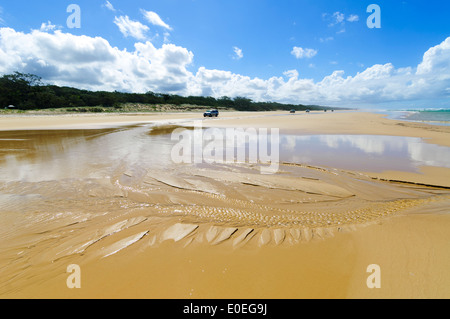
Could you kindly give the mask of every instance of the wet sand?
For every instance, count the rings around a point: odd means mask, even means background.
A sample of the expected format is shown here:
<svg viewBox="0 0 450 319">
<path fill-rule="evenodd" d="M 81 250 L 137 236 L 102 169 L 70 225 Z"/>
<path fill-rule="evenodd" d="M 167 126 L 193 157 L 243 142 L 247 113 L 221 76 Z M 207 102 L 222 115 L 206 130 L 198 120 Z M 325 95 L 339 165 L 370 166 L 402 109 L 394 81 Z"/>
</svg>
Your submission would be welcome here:
<svg viewBox="0 0 450 319">
<path fill-rule="evenodd" d="M 357 171 L 299 163 L 283 163 L 275 175 L 261 175 L 258 164 L 174 164 L 166 160 L 171 148 L 161 132 L 156 134 L 151 122 L 200 118 L 195 114 L 56 117 L 32 117 L 0 118 L 1 131 L 0 232 L 0 298 L 446 298 L 450 297 L 450 251 L 448 244 L 450 237 L 450 168 L 423 166 L 416 172 L 385 171 L 381 172 Z M 275 127 L 286 133 L 307 134 L 367 134 L 420 137 L 426 138 L 429 143 L 450 146 L 450 128 L 389 120 L 378 114 L 347 112 L 299 114 L 287 116 L 280 112 L 262 113 L 230 113 L 218 119 L 206 119 L 202 125 L 218 127 Z M 71 263 L 81 266 L 81 289 L 67 289 L 67 269 Z M 381 288 L 369 289 L 366 284 L 369 264 L 379 264 L 381 271 Z"/>
</svg>

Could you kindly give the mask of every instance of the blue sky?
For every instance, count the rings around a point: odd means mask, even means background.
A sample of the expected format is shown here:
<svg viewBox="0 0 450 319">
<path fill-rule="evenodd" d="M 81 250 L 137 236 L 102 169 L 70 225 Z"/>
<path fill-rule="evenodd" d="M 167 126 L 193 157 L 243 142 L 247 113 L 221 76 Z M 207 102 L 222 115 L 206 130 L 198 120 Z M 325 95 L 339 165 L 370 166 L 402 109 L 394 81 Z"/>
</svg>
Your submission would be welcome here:
<svg viewBox="0 0 450 319">
<path fill-rule="evenodd" d="M 35 71 L 49 82 L 86 88 L 127 91 L 163 91 L 184 95 L 245 95 L 255 100 L 342 105 L 421 107 L 429 106 L 449 107 L 450 81 L 448 74 L 450 57 L 447 40 L 450 35 L 450 3 L 446 1 L 376 0 L 369 1 L 319 0 L 239 0 L 110 0 L 32 1 L 17 0 L 13 1 L 0 1 L 0 26 L 4 33 L 0 40 L 0 57 L 14 57 L 15 62 L 3 62 L 0 73 L 10 72 L 14 68 L 24 71 Z M 72 2 L 81 8 L 81 28 L 68 28 L 66 22 L 69 15 L 65 10 Z M 381 28 L 368 29 L 366 21 L 370 14 L 365 10 L 372 2 L 380 6 Z M 74 62 L 64 64 L 47 53 L 50 49 L 57 55 L 72 55 Z M 98 46 L 111 53 L 110 65 L 102 64 L 102 51 Z M 18 49 L 15 41 L 32 42 L 33 47 Z M 85 58 L 88 49 L 99 56 L 88 64 Z M 110 68 L 116 68 L 115 77 L 118 83 L 111 83 Z M 135 72 L 124 71 L 124 64 L 136 66 Z M 433 92 L 423 83 L 432 83 L 435 88 Z M 143 43 L 137 51 L 136 43 Z M 84 80 L 82 74 L 92 78 Z M 104 77 L 95 78 L 94 73 Z M 142 59 L 136 60 L 134 54 Z"/>
</svg>

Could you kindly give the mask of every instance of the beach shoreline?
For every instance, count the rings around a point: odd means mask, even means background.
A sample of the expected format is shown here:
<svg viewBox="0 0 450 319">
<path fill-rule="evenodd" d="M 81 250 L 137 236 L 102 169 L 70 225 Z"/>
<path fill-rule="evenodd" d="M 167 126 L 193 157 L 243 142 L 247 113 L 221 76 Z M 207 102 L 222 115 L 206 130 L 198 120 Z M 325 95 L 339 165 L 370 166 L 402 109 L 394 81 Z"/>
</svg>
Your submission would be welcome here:
<svg viewBox="0 0 450 319">
<path fill-rule="evenodd" d="M 373 113 L 365 111 L 337 111 L 333 112 L 313 111 L 309 113 L 301 112 L 294 114 L 289 114 L 285 111 L 251 112 L 225 111 L 220 113 L 219 119 L 204 119 L 202 114 L 197 112 L 149 113 L 117 113 L 46 115 L 0 115 L 0 131 L 17 130 L 62 129 L 78 129 L 94 127 L 108 127 L 120 125 L 128 125 L 150 123 L 158 121 L 181 120 L 202 120 L 205 127 L 212 124 L 218 127 L 230 126 L 235 127 L 276 127 L 280 125 L 270 119 L 265 121 L 263 120 L 269 116 L 282 116 L 285 120 L 279 130 L 308 134 L 352 134 L 385 135 L 419 137 L 427 139 L 431 142 L 446 146 L 450 146 L 448 135 L 450 131 L 449 127 L 396 119 L 389 119 L 386 114 Z M 245 122 L 235 123 L 237 118 L 247 118 Z"/>
</svg>

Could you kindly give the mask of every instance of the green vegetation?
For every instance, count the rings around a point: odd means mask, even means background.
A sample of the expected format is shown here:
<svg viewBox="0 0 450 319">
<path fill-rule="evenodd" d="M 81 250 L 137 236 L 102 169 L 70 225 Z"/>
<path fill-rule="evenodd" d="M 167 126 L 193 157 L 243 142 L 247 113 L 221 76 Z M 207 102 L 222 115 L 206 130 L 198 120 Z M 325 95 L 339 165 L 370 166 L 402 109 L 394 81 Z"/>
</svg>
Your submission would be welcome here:
<svg viewBox="0 0 450 319">
<path fill-rule="evenodd" d="M 239 111 L 254 111 L 295 110 L 299 111 L 308 109 L 313 110 L 322 110 L 331 108 L 314 105 L 303 105 L 283 104 L 275 102 L 256 102 L 244 97 L 222 97 L 217 99 L 213 97 L 193 96 L 184 97 L 179 95 L 164 94 L 149 92 L 141 94 L 131 93 L 80 90 L 75 88 L 43 84 L 40 77 L 32 74 L 26 74 L 15 72 L 14 74 L 4 75 L 0 78 L 0 109 L 4 109 L 11 105 L 17 110 L 32 110 L 55 109 L 65 112 L 125 112 L 142 111 L 195 110 L 207 108 L 232 109 Z"/>
</svg>

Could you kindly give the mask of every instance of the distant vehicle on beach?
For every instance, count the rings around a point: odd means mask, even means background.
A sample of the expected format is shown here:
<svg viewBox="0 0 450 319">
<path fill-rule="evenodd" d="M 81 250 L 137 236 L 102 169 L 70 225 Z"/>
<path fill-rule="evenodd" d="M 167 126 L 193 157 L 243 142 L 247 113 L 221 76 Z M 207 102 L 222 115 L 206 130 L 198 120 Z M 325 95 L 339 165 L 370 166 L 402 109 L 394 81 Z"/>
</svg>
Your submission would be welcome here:
<svg viewBox="0 0 450 319">
<path fill-rule="evenodd" d="M 218 117 L 219 113 L 219 111 L 217 110 L 210 110 L 206 112 L 202 115 L 205 117 Z"/>
<path fill-rule="evenodd" d="M 311 111 L 308 109 L 304 112 L 309 113 Z"/>
<path fill-rule="evenodd" d="M 293 108 L 292 110 L 291 108 L 290 113 L 295 113 L 296 112 Z"/>
</svg>

